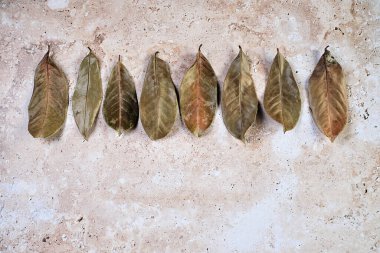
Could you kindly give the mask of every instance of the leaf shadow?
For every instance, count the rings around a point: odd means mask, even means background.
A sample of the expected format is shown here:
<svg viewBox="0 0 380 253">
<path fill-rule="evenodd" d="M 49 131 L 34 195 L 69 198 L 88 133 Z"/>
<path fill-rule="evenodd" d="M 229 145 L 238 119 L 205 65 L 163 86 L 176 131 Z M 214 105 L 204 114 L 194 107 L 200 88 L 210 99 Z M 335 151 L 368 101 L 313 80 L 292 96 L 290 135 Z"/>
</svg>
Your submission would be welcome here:
<svg viewBox="0 0 380 253">
<path fill-rule="evenodd" d="M 259 128 L 263 128 L 264 118 L 264 111 L 262 106 L 260 102 L 258 102 L 258 108 L 256 116 L 255 126 Z"/>
<path fill-rule="evenodd" d="M 221 84 L 218 79 L 217 86 L 217 106 L 219 107 L 221 103 L 222 90 L 221 89 Z"/>
<path fill-rule="evenodd" d="M 179 119 L 181 123 L 182 126 L 182 117 L 180 105 L 179 91 L 176 85 L 174 83 L 173 87 L 174 85 L 174 89 L 176 96 L 176 97 L 178 108 L 177 108 L 179 112 Z"/>
</svg>

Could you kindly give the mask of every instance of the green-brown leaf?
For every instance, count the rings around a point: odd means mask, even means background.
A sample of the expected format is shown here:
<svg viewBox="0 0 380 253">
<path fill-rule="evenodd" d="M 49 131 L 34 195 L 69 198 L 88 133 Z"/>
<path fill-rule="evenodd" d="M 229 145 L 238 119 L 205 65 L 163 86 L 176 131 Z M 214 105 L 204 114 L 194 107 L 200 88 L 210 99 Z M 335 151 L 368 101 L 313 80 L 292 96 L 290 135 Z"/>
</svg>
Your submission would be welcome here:
<svg viewBox="0 0 380 253">
<path fill-rule="evenodd" d="M 168 64 L 157 56 L 158 52 L 152 56 L 147 69 L 144 83 L 141 95 L 140 102 L 141 121 L 144 129 L 147 134 L 153 141 L 164 137 L 169 133 L 173 126 L 177 115 L 178 108 L 177 95 L 176 97 L 175 87 L 170 74 L 170 70 Z"/>
<path fill-rule="evenodd" d="M 103 112 L 104 118 L 107 124 L 114 129 L 120 134 L 123 129 L 127 131 L 136 127 L 138 121 L 139 111 L 137 97 L 134 82 L 128 71 L 125 67 L 121 62 L 119 57 L 119 60 L 113 69 L 110 77 L 106 91 L 105 97 L 103 105 Z"/>
<path fill-rule="evenodd" d="M 68 82 L 65 75 L 52 60 L 49 56 L 49 49 L 35 70 L 34 85 L 33 95 L 32 96 L 28 107 L 29 119 L 28 129 L 31 135 L 36 138 L 44 138 L 53 136 L 61 130 L 64 124 L 67 115 L 68 99 Z"/>
<path fill-rule="evenodd" d="M 264 107 L 267 113 L 275 120 L 283 125 L 284 132 L 285 132 L 294 128 L 298 120 L 300 114 L 301 104 L 300 93 L 296 82 L 293 75 L 292 70 L 289 64 L 282 54 L 277 49 L 277 54 L 274 59 L 269 73 L 268 80 L 264 95 Z"/>
<path fill-rule="evenodd" d="M 92 130 L 97 117 L 98 113 L 101 103 L 103 94 L 102 87 L 99 64 L 98 60 L 91 50 L 90 50 L 89 54 L 84 58 L 80 66 L 77 83 L 74 92 L 72 99 L 72 104 L 74 117 L 79 130 L 86 140 L 87 140 Z"/>
<path fill-rule="evenodd" d="M 180 103 L 181 115 L 186 126 L 195 136 L 202 136 L 211 124 L 214 118 L 215 112 L 217 105 L 217 78 L 214 71 L 209 62 L 201 52 L 199 47 L 195 62 L 187 71 L 182 81 L 180 88 Z"/>
<path fill-rule="evenodd" d="M 310 106 L 314 120 L 319 129 L 333 142 L 334 140 L 343 129 L 347 121 L 347 110 L 348 106 L 347 95 L 347 91 L 345 77 L 341 66 L 334 58 L 326 48 L 324 53 L 320 59 L 310 78 L 308 92 L 309 90 L 309 100 Z"/>
<path fill-rule="evenodd" d="M 233 61 L 228 71 L 224 82 L 221 103 L 224 122 L 229 132 L 235 137 L 244 141 L 246 131 L 252 126 L 255 121 L 258 108 L 258 101 L 252 77 L 250 71 L 250 63 L 248 58 L 239 46 L 240 50 L 238 56 Z"/>
</svg>

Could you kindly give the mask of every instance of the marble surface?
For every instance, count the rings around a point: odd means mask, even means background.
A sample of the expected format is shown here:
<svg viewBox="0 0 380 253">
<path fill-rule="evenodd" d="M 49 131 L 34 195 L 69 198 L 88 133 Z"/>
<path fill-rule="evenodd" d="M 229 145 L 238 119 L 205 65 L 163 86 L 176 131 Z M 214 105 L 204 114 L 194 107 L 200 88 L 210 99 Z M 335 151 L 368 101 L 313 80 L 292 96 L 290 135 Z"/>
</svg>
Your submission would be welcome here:
<svg viewBox="0 0 380 253">
<path fill-rule="evenodd" d="M 300 1 L 155 1 L 77 1 L 71 0 L 21 1 L 1 0 L 0 5 L 0 123 L 0 252 L 293 252 L 380 252 L 380 76 L 379 71 L 380 1 L 332 1 L 322 0 Z M 95 129 L 88 142 L 84 141 L 75 124 L 70 103 L 67 120 L 62 135 L 54 140 L 33 139 L 27 130 L 28 117 L 27 108 L 32 93 L 34 71 L 50 43 L 54 58 L 69 78 L 71 99 L 81 61 L 91 47 L 100 60 L 104 88 L 119 54 L 135 80 L 139 97 L 149 56 L 157 50 L 170 65 L 174 82 L 178 87 L 185 71 L 193 61 L 200 43 L 204 52 L 214 68 L 221 86 L 231 61 L 241 45 L 252 61 L 252 73 L 258 95 L 261 102 L 270 65 L 278 47 L 290 62 L 301 92 L 302 102 L 301 117 L 294 130 L 283 134 L 282 127 L 261 110 L 256 126 L 248 132 L 246 144 L 234 139 L 227 131 L 222 120 L 220 106 L 209 133 L 201 138 L 193 137 L 178 120 L 172 132 L 167 138 L 154 142 L 147 137 L 140 123 L 135 131 L 119 136 L 106 125 L 101 111 Z M 309 77 L 327 44 L 343 67 L 347 77 L 349 100 L 349 121 L 341 135 L 332 143 L 320 133 L 314 124 L 309 110 L 306 90 Z"/>
</svg>

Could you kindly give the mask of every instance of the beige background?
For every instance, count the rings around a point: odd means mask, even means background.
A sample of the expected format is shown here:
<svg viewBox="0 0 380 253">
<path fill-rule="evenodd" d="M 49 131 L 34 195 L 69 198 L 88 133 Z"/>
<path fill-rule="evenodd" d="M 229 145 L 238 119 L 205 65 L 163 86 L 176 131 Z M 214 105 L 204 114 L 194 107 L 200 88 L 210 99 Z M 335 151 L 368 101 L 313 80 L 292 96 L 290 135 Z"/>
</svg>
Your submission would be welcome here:
<svg viewBox="0 0 380 253">
<path fill-rule="evenodd" d="M 379 75 L 380 1 L 218 1 L 76 1 L 72 0 L 24 1 L 1 0 L 0 5 L 1 24 L 0 43 L 0 252 L 335 252 L 380 252 L 380 134 Z M 146 136 L 140 123 L 136 131 L 120 136 L 106 125 L 100 112 L 96 127 L 88 142 L 84 141 L 76 127 L 70 105 L 65 128 L 60 138 L 51 141 L 34 139 L 27 132 L 27 107 L 32 93 L 34 70 L 46 51 L 48 43 L 52 45 L 53 58 L 62 67 L 70 82 L 70 99 L 72 94 L 81 61 L 91 47 L 100 60 L 104 88 L 119 54 L 135 80 L 139 97 L 149 56 L 159 49 L 161 58 L 169 62 L 177 88 L 185 71 L 192 63 L 200 43 L 203 43 L 203 52 L 213 65 L 221 85 L 231 61 L 237 55 L 239 43 L 252 60 L 252 75 L 261 102 L 270 65 L 278 46 L 291 64 L 302 95 L 302 110 L 300 119 L 294 130 L 283 134 L 282 127 L 262 112 L 255 129 L 249 131 L 246 145 L 230 136 L 222 121 L 220 107 L 209 134 L 198 139 L 190 134 L 179 121 L 168 138 L 153 142 Z M 310 115 L 306 93 L 307 81 L 326 45 L 330 45 L 332 52 L 346 72 L 349 92 L 349 123 L 333 144 L 318 131 Z"/>
</svg>

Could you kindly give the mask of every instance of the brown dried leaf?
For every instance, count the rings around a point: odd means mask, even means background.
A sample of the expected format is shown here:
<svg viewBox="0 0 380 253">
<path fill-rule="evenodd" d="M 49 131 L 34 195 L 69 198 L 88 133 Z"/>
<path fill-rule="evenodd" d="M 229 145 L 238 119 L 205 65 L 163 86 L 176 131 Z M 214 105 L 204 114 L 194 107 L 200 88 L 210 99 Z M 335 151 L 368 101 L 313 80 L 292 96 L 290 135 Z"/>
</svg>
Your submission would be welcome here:
<svg viewBox="0 0 380 253">
<path fill-rule="evenodd" d="M 142 91 L 140 101 L 141 121 L 144 129 L 147 134 L 153 141 L 164 137 L 169 133 L 173 126 L 175 121 L 178 109 L 178 105 L 175 87 L 170 74 L 170 70 L 168 64 L 157 56 L 158 51 L 152 56 L 148 66 Z"/>
<path fill-rule="evenodd" d="M 258 100 L 255 89 L 253 80 L 250 71 L 250 63 L 248 58 L 239 46 L 240 51 L 237 57 L 233 61 L 228 71 L 224 82 L 221 103 L 224 122 L 229 132 L 235 137 L 245 142 L 245 132 L 251 127 L 255 121 L 258 108 Z"/>
<path fill-rule="evenodd" d="M 36 138 L 44 138 L 53 136 L 61 130 L 65 122 L 69 100 L 68 99 L 68 82 L 65 75 L 57 66 L 49 56 L 49 49 L 35 70 L 34 85 L 33 95 L 32 96 L 28 107 L 29 119 L 28 129 L 31 135 Z"/>
<path fill-rule="evenodd" d="M 105 97 L 103 105 L 103 112 L 104 118 L 107 124 L 114 129 L 120 134 L 122 129 L 129 130 L 135 128 L 137 124 L 139 115 L 139 110 L 135 86 L 134 82 L 128 71 L 125 67 L 121 62 L 119 55 L 119 60 L 113 69 L 110 77 L 106 91 Z"/>
<path fill-rule="evenodd" d="M 266 111 L 273 119 L 282 124 L 283 124 L 284 132 L 293 129 L 297 122 L 300 114 L 301 104 L 300 93 L 296 82 L 293 75 L 291 67 L 287 61 L 277 48 L 277 54 L 274 59 L 270 71 L 267 84 L 264 95 L 264 107 Z"/>
<path fill-rule="evenodd" d="M 74 117 L 78 128 L 83 136 L 87 140 L 92 130 L 98 114 L 102 99 L 103 94 L 99 63 L 97 58 L 90 49 L 89 53 L 83 60 L 80 66 L 77 83 L 74 92 L 72 99 L 72 104 Z"/>
<path fill-rule="evenodd" d="M 310 78 L 308 92 L 309 90 L 309 98 L 310 106 L 314 120 L 319 129 L 333 142 L 334 140 L 343 129 L 347 121 L 347 110 L 348 106 L 347 95 L 347 91 L 345 77 L 342 69 L 339 63 L 334 58 L 326 47 L 325 51 L 319 61 Z"/>
<path fill-rule="evenodd" d="M 181 115 L 186 126 L 195 136 L 201 136 L 212 123 L 217 105 L 217 78 L 214 71 L 209 62 L 201 52 L 200 50 L 201 46 L 200 46 L 194 63 L 187 71 L 182 81 L 180 88 L 180 103 Z"/>
</svg>

